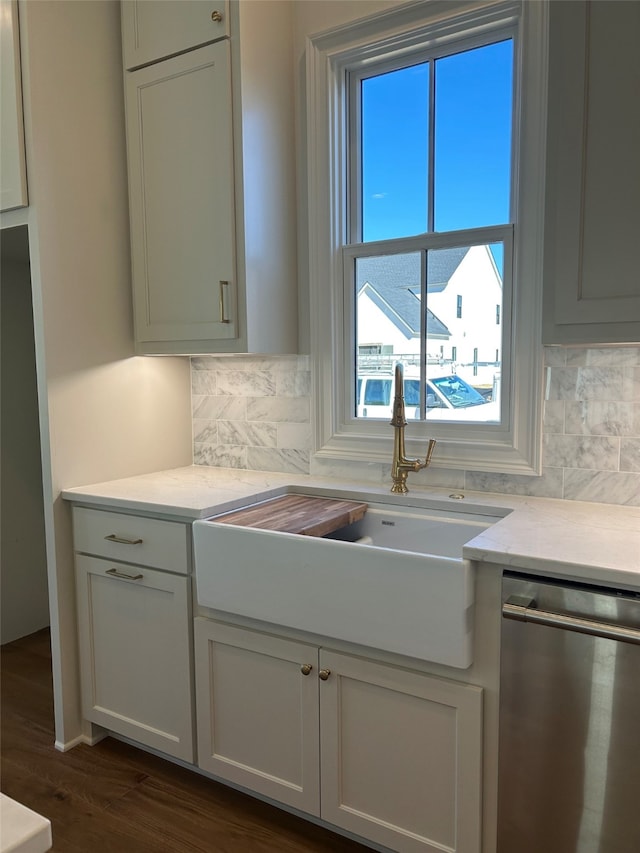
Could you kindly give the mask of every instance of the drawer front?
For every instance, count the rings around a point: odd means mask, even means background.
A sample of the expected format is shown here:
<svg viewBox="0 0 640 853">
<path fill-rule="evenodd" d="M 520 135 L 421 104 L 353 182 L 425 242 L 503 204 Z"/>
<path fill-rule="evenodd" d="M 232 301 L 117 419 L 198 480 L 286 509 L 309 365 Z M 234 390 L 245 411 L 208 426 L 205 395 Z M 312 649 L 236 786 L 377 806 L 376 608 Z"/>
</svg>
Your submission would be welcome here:
<svg viewBox="0 0 640 853">
<path fill-rule="evenodd" d="M 92 554 L 114 560 L 148 566 L 186 575 L 190 570 L 190 525 L 182 523 L 79 507 L 73 507 L 74 547 L 77 552 Z"/>
</svg>

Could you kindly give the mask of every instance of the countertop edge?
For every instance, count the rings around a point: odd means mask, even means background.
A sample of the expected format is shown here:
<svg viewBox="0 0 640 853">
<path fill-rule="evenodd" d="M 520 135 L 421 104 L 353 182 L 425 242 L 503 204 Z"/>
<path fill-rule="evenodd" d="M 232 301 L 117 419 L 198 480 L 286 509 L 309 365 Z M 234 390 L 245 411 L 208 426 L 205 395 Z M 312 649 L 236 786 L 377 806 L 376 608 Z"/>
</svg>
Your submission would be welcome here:
<svg viewBox="0 0 640 853">
<path fill-rule="evenodd" d="M 299 475 L 189 466 L 140 476 L 62 490 L 63 499 L 77 504 L 110 510 L 153 515 L 189 522 L 243 507 L 254 501 L 265 500 L 292 492 L 306 492 L 321 496 L 339 493 L 344 498 L 366 499 L 404 506 L 409 505 L 504 516 L 465 546 L 463 556 L 478 562 L 495 564 L 521 571 L 559 576 L 609 585 L 640 587 L 640 508 L 525 496 L 455 490 L 454 495 L 465 494 L 463 501 L 452 496 L 451 489 L 437 488 L 428 489 L 414 488 L 405 497 L 390 494 L 388 485 Z"/>
</svg>

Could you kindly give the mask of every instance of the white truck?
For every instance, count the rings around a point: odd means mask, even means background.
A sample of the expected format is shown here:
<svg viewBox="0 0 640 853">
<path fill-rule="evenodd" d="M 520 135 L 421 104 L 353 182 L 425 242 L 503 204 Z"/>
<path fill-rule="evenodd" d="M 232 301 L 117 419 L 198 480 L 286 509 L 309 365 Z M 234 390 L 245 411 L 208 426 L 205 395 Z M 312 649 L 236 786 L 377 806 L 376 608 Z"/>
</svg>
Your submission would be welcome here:
<svg viewBox="0 0 640 853">
<path fill-rule="evenodd" d="M 498 422 L 500 418 L 499 405 L 497 401 L 487 401 L 484 396 L 456 374 L 448 374 L 428 378 L 426 382 L 426 407 L 427 419 L 461 421 Z M 357 380 L 357 404 L 356 413 L 359 418 L 390 419 L 392 415 L 395 379 L 394 373 L 380 372 L 358 373 Z M 407 420 L 420 419 L 420 376 L 404 373 L 404 388 L 405 410 Z"/>
</svg>

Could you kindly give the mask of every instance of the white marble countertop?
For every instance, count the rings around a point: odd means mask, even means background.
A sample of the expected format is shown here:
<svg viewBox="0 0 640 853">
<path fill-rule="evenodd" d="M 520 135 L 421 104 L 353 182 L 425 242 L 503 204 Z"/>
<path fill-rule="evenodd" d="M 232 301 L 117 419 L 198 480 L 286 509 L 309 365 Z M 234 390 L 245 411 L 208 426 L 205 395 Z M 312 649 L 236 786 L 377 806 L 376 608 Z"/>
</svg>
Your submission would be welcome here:
<svg viewBox="0 0 640 853">
<path fill-rule="evenodd" d="M 318 494 L 330 494 L 338 491 L 345 497 L 363 497 L 403 505 L 425 505 L 465 512 L 478 511 L 505 517 L 468 543 L 463 556 L 482 562 L 489 562 L 526 571 L 640 589 L 640 508 L 542 498 L 464 491 L 464 500 L 451 498 L 452 490 L 412 488 L 407 496 L 391 495 L 387 485 L 296 475 L 191 466 L 64 490 L 64 499 L 93 506 L 170 516 L 189 521 L 245 505 L 256 495 L 263 499 L 293 490 L 312 490 Z"/>
<path fill-rule="evenodd" d="M 52 843 L 51 824 L 49 820 L 18 802 L 10 798 L 4 794 L 0 794 L 0 853 L 43 853 L 51 848 Z"/>
</svg>

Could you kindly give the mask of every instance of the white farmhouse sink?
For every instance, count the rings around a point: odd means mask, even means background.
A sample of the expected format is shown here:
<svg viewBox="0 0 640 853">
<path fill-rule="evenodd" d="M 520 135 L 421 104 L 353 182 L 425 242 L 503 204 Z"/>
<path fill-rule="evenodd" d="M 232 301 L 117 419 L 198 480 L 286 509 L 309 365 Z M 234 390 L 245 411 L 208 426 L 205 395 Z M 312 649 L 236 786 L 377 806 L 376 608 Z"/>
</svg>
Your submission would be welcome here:
<svg viewBox="0 0 640 853">
<path fill-rule="evenodd" d="M 408 551 L 425 555 L 461 558 L 463 545 L 498 521 L 499 517 L 460 512 L 453 512 L 415 507 L 404 507 L 400 508 L 382 503 L 369 503 L 367 512 L 363 519 L 330 535 L 330 538 L 399 551 Z"/>
<path fill-rule="evenodd" d="M 474 580 L 471 562 L 462 558 L 462 545 L 496 522 L 499 517 L 371 503 L 363 520 L 323 538 L 224 524 L 213 519 L 196 521 L 193 526 L 198 604 L 204 607 L 362 645 L 466 669 L 472 662 Z"/>
</svg>

